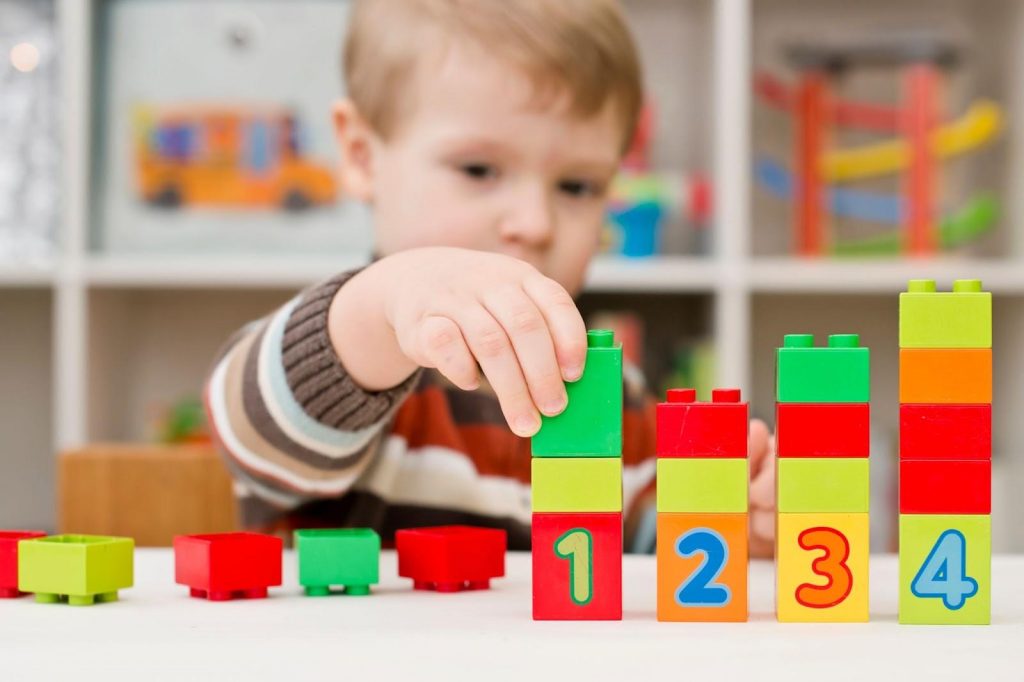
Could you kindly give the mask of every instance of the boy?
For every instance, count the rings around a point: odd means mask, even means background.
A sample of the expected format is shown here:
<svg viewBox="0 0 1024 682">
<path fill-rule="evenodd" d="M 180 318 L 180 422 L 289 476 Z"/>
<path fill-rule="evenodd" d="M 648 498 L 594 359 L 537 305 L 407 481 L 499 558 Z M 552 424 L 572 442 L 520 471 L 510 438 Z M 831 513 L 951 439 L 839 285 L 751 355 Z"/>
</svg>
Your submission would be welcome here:
<svg viewBox="0 0 1024 682">
<path fill-rule="evenodd" d="M 377 261 L 310 288 L 276 312 L 242 330 L 229 341 L 208 381 L 206 393 L 210 422 L 234 475 L 245 525 L 281 531 L 304 526 L 369 526 L 388 538 L 400 527 L 460 522 L 505 527 L 511 548 L 529 547 L 529 439 L 540 427 L 540 414 L 557 415 L 566 405 L 564 382 L 579 379 L 586 356 L 585 325 L 572 299 L 598 246 L 607 190 L 632 133 L 641 99 L 640 71 L 634 46 L 615 0 L 361 0 L 354 5 L 344 56 L 349 95 L 334 110 L 343 186 L 352 197 L 373 205 Z M 624 398 L 624 508 L 627 513 L 627 541 L 643 499 L 649 500 L 654 478 L 654 400 L 645 396 L 634 371 L 627 370 Z M 752 553 L 767 552 L 774 533 L 774 487 L 768 431 L 756 420 L 751 426 Z"/>
</svg>

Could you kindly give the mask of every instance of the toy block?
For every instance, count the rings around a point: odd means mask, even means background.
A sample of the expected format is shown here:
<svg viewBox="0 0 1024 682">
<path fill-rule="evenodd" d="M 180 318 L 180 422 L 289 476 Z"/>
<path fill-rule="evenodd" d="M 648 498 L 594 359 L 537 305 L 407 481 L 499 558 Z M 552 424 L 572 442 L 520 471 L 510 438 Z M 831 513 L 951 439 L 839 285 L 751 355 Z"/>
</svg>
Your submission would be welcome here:
<svg viewBox="0 0 1024 682">
<path fill-rule="evenodd" d="M 870 485 L 869 458 L 781 458 L 776 461 L 777 467 L 776 485 L 778 511 L 782 513 L 865 513 L 869 511 Z"/>
<path fill-rule="evenodd" d="M 250 532 L 227 532 L 221 533 L 176 536 L 173 541 L 175 565 L 175 582 L 190 588 L 190 596 L 216 602 L 242 598 L 267 598 L 269 587 L 280 586 L 282 581 L 283 540 L 277 536 Z"/>
<path fill-rule="evenodd" d="M 505 555 L 507 544 L 507 532 L 500 529 L 453 525 L 399 530 L 395 533 L 395 545 L 398 556 L 398 573 L 400 577 L 411 578 L 415 590 L 434 590 L 438 592 L 454 592 L 469 590 L 489 589 L 491 579 L 505 576 Z"/>
<path fill-rule="evenodd" d="M 682 389 L 670 389 L 667 393 L 667 401 L 657 405 L 656 453 L 658 457 L 716 457 L 747 458 L 748 403 L 740 401 L 740 391 L 736 389 L 713 389 L 711 402 L 696 402 L 696 391 L 690 388 Z"/>
<path fill-rule="evenodd" d="M 784 347 L 777 349 L 777 401 L 783 403 L 870 403 L 870 350 L 859 345 L 859 336 L 855 334 L 838 334 L 828 336 L 827 347 L 814 347 L 814 336 L 809 334 L 792 334 L 784 336 Z"/>
<path fill-rule="evenodd" d="M 900 406 L 900 430 L 899 442 L 900 458 L 917 460 L 934 459 L 957 460 L 991 459 L 992 404 L 977 405 L 927 404 L 905 404 Z"/>
<path fill-rule="evenodd" d="M 820 457 L 837 458 L 868 458 L 870 451 L 870 405 L 866 403 L 778 403 L 776 410 L 776 453 L 779 458 Z"/>
<path fill-rule="evenodd" d="M 91 605 L 98 602 L 110 602 L 118 600 L 118 591 L 133 586 L 133 560 L 134 542 L 131 538 L 90 535 L 56 535 L 23 540 L 18 543 L 18 584 L 20 592 L 34 592 L 36 601 L 42 603 L 54 603 L 65 601 L 71 605 Z"/>
<path fill-rule="evenodd" d="M 588 347 L 585 368 L 582 376 L 578 381 L 566 384 L 568 404 L 564 412 L 552 417 L 542 415 L 541 428 L 531 441 L 531 449 L 533 457 L 622 457 L 622 346 L 614 342 L 613 332 L 608 330 L 590 330 L 588 334 Z"/>
<path fill-rule="evenodd" d="M 748 620 L 748 514 L 697 514 L 659 513 L 657 519 L 657 620 L 662 621 L 699 621 L 742 622 Z"/>
<path fill-rule="evenodd" d="M 748 463 L 746 459 L 708 458 L 667 458 L 657 460 L 656 512 L 693 513 L 744 513 L 748 511 Z"/>
<path fill-rule="evenodd" d="M 899 510 L 901 514 L 991 514 L 991 460 L 901 460 L 899 482 Z"/>
<path fill-rule="evenodd" d="M 901 403 L 964 404 L 987 404 L 992 402 L 992 349 L 900 349 L 899 398 Z"/>
<path fill-rule="evenodd" d="M 19 589 L 18 570 L 18 543 L 22 540 L 43 537 L 47 534 L 41 531 L 9 530 L 0 532 L 0 598 L 16 598 L 27 594 Z"/>
<path fill-rule="evenodd" d="M 937 292 L 935 282 L 931 280 L 910 280 L 907 292 L 900 293 L 899 314 L 899 348 L 990 348 L 992 344 L 991 332 L 992 324 L 992 293 L 983 292 L 980 280 L 956 280 L 952 292 Z"/>
<path fill-rule="evenodd" d="M 778 517 L 776 545 L 777 617 L 780 622 L 867 622 L 869 615 L 869 515 L 865 513 L 842 514 L 796 513 L 779 513 Z"/>
<path fill-rule="evenodd" d="M 378 534 L 370 528 L 353 528 L 349 529 L 302 529 L 294 531 L 294 543 L 298 560 L 298 578 L 307 596 L 325 596 L 331 593 L 331 587 L 343 586 L 346 595 L 366 595 L 370 593 L 370 586 L 379 583 L 379 559 L 381 542 Z"/>
<path fill-rule="evenodd" d="M 622 620 L 622 513 L 533 513 L 532 525 L 533 620 Z"/>
<path fill-rule="evenodd" d="M 991 517 L 987 515 L 899 515 L 899 622 L 906 624 L 989 624 L 991 617 Z"/>
<path fill-rule="evenodd" d="M 622 460 L 618 458 L 534 458 L 531 463 L 532 507 L 533 512 L 618 512 L 622 510 Z"/>
</svg>

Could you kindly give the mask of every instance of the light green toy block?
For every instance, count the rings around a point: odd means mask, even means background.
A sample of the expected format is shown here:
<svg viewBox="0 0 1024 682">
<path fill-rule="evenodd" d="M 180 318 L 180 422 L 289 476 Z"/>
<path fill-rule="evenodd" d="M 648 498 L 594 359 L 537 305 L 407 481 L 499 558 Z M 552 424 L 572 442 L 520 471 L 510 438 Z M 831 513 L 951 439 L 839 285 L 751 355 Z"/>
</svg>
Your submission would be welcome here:
<svg viewBox="0 0 1024 682">
<path fill-rule="evenodd" d="M 533 458 L 532 463 L 532 512 L 622 512 L 622 460 L 618 458 L 589 458 Z"/>
<path fill-rule="evenodd" d="M 907 292 L 900 293 L 899 316 L 899 348 L 992 348 L 992 296 L 990 292 L 983 292 L 981 280 L 955 280 L 952 292 L 936 292 L 936 283 L 932 280 L 910 280 Z"/>
<path fill-rule="evenodd" d="M 613 331 L 592 329 L 588 334 L 588 346 L 586 362 L 582 377 L 576 382 L 566 383 L 568 403 L 564 412 L 552 417 L 542 416 L 541 428 L 532 439 L 531 448 L 533 457 L 622 457 L 622 347 L 614 342 Z"/>
<path fill-rule="evenodd" d="M 294 541 L 298 562 L 299 583 L 304 587 L 307 596 L 327 596 L 332 586 L 344 586 L 344 593 L 348 595 L 368 595 L 371 586 L 379 582 L 380 537 L 374 530 L 365 528 L 347 529 L 303 529 L 294 531 Z"/>
<path fill-rule="evenodd" d="M 783 403 L 870 403 L 870 349 L 860 346 L 858 334 L 837 334 L 828 336 L 827 347 L 815 347 L 813 334 L 791 334 L 785 336 L 783 347 L 777 349 L 777 401 Z"/>
<path fill-rule="evenodd" d="M 862 513 L 869 513 L 869 460 L 865 458 L 800 458 L 777 458 L 777 504 L 779 513 Z"/>
<path fill-rule="evenodd" d="M 89 605 L 96 602 L 117 601 L 119 590 L 133 586 L 133 560 L 134 540 L 130 538 L 88 535 L 58 535 L 23 541 L 18 545 L 19 587 L 20 591 L 36 593 L 36 601 L 43 603 L 55 603 L 65 598 L 71 605 Z"/>
<path fill-rule="evenodd" d="M 748 511 L 748 462 L 744 458 L 663 458 L 657 460 L 656 512 L 693 513 L 744 513 Z"/>
<path fill-rule="evenodd" d="M 901 515 L 899 519 L 899 623 L 911 624 L 985 625 L 991 622 L 991 517 L 987 515 Z"/>
</svg>

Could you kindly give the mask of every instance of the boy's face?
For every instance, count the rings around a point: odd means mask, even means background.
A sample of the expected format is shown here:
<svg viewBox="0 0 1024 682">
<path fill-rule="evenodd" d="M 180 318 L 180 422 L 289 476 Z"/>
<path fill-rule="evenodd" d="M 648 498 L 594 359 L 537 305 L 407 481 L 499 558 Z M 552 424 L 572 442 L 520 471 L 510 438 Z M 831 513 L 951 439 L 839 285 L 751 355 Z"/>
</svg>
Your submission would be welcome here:
<svg viewBox="0 0 1024 682">
<path fill-rule="evenodd" d="M 484 54 L 453 48 L 431 68 L 424 66 L 413 82 L 418 91 L 403 98 L 411 103 L 393 134 L 386 141 L 373 134 L 343 102 L 335 114 L 343 154 L 343 184 L 358 198 L 374 203 L 377 249 L 381 256 L 419 246 L 453 246 L 501 253 L 527 261 L 574 293 L 580 289 L 587 266 L 596 250 L 603 222 L 607 189 L 618 166 L 622 131 L 613 106 L 586 120 L 569 112 L 564 96 L 540 99 L 528 77 Z"/>
</svg>

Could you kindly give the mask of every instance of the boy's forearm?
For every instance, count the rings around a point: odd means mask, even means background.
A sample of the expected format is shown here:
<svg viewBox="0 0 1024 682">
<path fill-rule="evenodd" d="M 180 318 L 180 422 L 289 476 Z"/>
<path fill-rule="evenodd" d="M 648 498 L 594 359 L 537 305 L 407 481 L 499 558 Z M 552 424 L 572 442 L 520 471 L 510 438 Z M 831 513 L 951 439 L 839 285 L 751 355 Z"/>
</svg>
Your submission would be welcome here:
<svg viewBox="0 0 1024 682">
<path fill-rule="evenodd" d="M 354 276 L 339 289 L 331 303 L 327 319 L 329 337 L 339 359 L 354 382 L 367 391 L 378 391 L 391 388 L 404 382 L 418 367 L 402 352 L 392 328 L 385 316 L 383 292 L 389 283 L 384 279 L 389 276 L 385 261 L 378 261 Z"/>
</svg>

